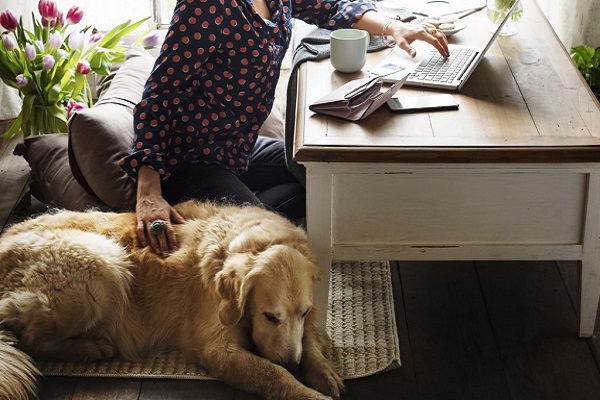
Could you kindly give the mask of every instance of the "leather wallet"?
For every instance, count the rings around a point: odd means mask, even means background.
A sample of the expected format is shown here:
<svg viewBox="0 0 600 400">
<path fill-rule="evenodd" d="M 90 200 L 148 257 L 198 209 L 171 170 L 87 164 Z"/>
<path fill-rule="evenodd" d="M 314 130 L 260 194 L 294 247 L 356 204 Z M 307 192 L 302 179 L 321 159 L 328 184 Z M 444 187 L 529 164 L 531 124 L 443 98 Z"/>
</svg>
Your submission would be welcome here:
<svg viewBox="0 0 600 400">
<path fill-rule="evenodd" d="M 357 121 L 365 118 L 371 114 L 395 94 L 405 81 L 409 73 L 405 73 L 398 79 L 392 82 L 379 76 L 357 79 L 346 83 L 334 91 L 318 100 L 308 107 L 312 111 L 321 114 L 340 118 L 352 121 Z"/>
</svg>

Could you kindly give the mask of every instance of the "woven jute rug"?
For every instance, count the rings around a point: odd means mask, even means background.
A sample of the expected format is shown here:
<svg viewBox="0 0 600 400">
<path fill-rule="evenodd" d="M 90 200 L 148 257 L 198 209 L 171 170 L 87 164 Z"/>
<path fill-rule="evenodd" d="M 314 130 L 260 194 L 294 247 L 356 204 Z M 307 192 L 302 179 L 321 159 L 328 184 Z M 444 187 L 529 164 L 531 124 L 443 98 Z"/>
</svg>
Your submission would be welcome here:
<svg viewBox="0 0 600 400">
<path fill-rule="evenodd" d="M 332 355 L 339 365 L 341 376 L 345 379 L 359 378 L 400 367 L 399 345 L 395 321 L 390 270 L 389 262 L 360 261 L 341 261 L 332 263 L 331 282 L 327 328 L 332 340 Z M 138 378 L 213 379 L 201 366 L 187 363 L 179 352 L 172 352 L 151 361 L 141 363 L 116 360 L 90 363 L 76 362 L 38 362 L 38 366 L 45 375 Z"/>
</svg>

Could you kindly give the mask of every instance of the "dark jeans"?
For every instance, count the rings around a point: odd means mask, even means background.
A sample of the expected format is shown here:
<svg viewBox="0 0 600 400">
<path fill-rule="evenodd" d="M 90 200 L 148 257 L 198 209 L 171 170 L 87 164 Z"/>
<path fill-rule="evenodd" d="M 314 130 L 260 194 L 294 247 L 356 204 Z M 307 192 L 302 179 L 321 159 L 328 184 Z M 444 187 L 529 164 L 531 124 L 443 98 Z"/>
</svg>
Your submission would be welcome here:
<svg viewBox="0 0 600 400">
<path fill-rule="evenodd" d="M 304 217 L 306 212 L 306 204 L 305 189 L 289 171 L 287 167 L 283 142 L 272 138 L 259 137 L 249 159 L 249 166 L 248 171 L 238 176 L 220 164 L 194 163 L 181 166 L 167 179 L 162 184 L 163 196 L 169 203 L 174 204 L 190 199 L 221 201 L 231 203 L 243 204 L 247 203 L 259 205 L 287 216 L 290 220 L 295 221 Z"/>
</svg>

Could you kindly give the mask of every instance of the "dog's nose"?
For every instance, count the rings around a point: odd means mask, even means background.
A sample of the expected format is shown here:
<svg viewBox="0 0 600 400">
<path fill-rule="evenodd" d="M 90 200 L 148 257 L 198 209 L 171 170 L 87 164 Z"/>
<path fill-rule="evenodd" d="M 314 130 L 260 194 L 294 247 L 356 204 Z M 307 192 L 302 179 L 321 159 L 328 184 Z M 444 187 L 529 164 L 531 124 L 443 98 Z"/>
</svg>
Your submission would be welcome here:
<svg viewBox="0 0 600 400">
<path fill-rule="evenodd" d="M 287 356 L 283 361 L 286 368 L 287 369 L 291 371 L 297 369 L 298 369 L 299 366 L 301 361 L 302 353 L 301 348 L 295 348 L 294 350 L 289 352 Z"/>
<path fill-rule="evenodd" d="M 295 360 L 289 360 L 283 363 L 282 366 L 288 370 L 289 372 L 293 374 L 298 371 L 299 367 L 299 363 L 298 361 L 294 359 Z"/>
</svg>

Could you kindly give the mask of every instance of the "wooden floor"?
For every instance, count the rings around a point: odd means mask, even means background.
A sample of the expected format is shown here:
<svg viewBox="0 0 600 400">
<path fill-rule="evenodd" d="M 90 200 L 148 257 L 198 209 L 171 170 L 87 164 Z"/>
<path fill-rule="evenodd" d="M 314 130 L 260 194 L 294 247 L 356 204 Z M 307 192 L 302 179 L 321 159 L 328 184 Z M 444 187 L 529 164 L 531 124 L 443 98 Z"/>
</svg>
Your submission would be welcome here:
<svg viewBox="0 0 600 400">
<path fill-rule="evenodd" d="M 397 399 L 486 400 L 520 399 L 525 400 L 600 400 L 599 339 L 580 339 L 577 335 L 577 263 L 547 262 L 393 262 L 393 277 L 397 324 L 400 338 L 402 367 L 394 371 L 348 382 L 344 400 L 356 399 L 381 400 Z M 159 400 L 258 399 L 258 397 L 234 390 L 221 382 L 158 380 L 75 378 L 54 377 L 42 379 L 40 398 L 46 400 L 84 399 L 105 400 Z M 28 167 L 24 160 L 11 154 L 16 141 L 0 140 L 0 228 L 27 215 L 20 199 L 27 196 Z"/>
</svg>

